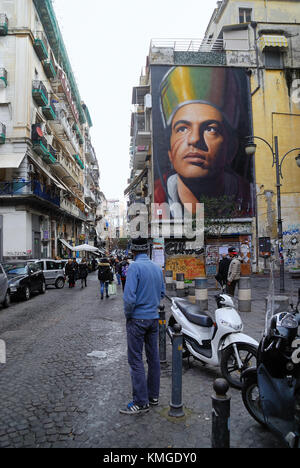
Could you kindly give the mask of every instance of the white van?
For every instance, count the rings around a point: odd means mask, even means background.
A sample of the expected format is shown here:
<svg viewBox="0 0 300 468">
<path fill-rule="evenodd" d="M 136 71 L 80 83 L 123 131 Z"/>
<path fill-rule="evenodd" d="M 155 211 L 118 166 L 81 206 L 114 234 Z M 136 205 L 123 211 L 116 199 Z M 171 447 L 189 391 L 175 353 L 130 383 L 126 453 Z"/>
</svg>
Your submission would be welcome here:
<svg viewBox="0 0 300 468">
<path fill-rule="evenodd" d="M 64 288 L 65 283 L 64 264 L 61 260 L 45 259 L 41 259 L 39 260 L 32 260 L 32 262 L 37 263 L 40 268 L 43 271 L 46 282 L 46 286 L 54 285 L 58 289 Z"/>
</svg>

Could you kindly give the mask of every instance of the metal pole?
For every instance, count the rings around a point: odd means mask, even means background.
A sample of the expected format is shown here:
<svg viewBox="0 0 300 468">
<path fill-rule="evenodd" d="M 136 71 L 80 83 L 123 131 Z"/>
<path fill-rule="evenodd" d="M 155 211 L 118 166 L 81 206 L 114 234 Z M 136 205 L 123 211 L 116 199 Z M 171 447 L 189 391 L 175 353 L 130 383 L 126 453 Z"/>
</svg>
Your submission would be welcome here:
<svg viewBox="0 0 300 468">
<path fill-rule="evenodd" d="M 278 148 L 278 137 L 276 136 L 274 137 L 275 145 L 275 152 L 276 174 L 277 196 L 277 201 L 278 223 L 278 250 L 280 265 L 280 293 L 283 293 L 285 291 L 284 272 L 284 263 L 283 250 L 282 252 L 283 246 L 283 233 L 282 226 L 281 203 L 281 194 L 280 171 L 279 159 Z"/>
<path fill-rule="evenodd" d="M 170 405 L 169 416 L 174 417 L 182 417 L 186 415 L 183 410 L 182 397 L 182 358 L 183 336 L 181 332 L 181 327 L 178 323 L 173 326 L 174 332 L 172 342 L 173 342 L 172 353 L 172 393 Z"/>
<path fill-rule="evenodd" d="M 216 379 L 214 385 L 215 395 L 212 395 L 212 429 L 211 442 L 212 448 L 230 448 L 230 403 L 231 397 L 228 397 L 226 393 L 228 392 L 229 386 L 226 380 L 222 379 Z"/>
<path fill-rule="evenodd" d="M 159 307 L 159 349 L 160 363 L 162 364 L 166 364 L 167 360 L 166 359 L 166 319 L 165 306 L 163 305 Z"/>
</svg>

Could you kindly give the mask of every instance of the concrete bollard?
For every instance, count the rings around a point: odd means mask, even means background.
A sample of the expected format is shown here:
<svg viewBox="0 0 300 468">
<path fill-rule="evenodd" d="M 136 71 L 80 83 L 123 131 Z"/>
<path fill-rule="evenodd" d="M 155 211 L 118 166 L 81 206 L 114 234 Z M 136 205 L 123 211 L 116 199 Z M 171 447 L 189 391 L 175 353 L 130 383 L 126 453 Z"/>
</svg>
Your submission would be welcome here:
<svg viewBox="0 0 300 468">
<path fill-rule="evenodd" d="M 280 312 L 289 312 L 290 308 L 289 301 L 289 297 L 287 296 L 283 296 L 277 295 L 275 296 L 274 297 L 274 314 L 276 314 Z M 265 300 L 265 305 L 266 309 L 264 310 L 267 310 L 268 302 L 268 297 L 266 297 Z"/>
<path fill-rule="evenodd" d="M 176 276 L 176 296 L 179 297 L 184 297 L 185 295 L 185 285 L 184 280 L 185 278 L 183 273 L 177 273 Z"/>
<path fill-rule="evenodd" d="M 251 312 L 251 278 L 249 277 L 241 277 L 239 281 L 238 290 L 238 310 L 241 312 Z"/>
<path fill-rule="evenodd" d="M 197 278 L 195 281 L 195 292 L 196 304 L 200 306 L 201 310 L 204 311 L 208 310 L 208 282 L 207 278 Z"/>
<path fill-rule="evenodd" d="M 216 379 L 214 383 L 214 387 L 215 395 L 212 395 L 212 429 L 211 442 L 212 448 L 230 448 L 230 402 L 231 398 L 227 396 L 227 392 L 229 388 L 227 381 L 223 379 Z"/>
<path fill-rule="evenodd" d="M 169 416 L 174 417 L 181 417 L 186 416 L 183 409 L 182 396 L 182 358 L 183 340 L 183 336 L 181 332 L 181 327 L 178 323 L 173 326 L 174 332 L 172 339 L 172 393 L 170 405 Z"/>
<path fill-rule="evenodd" d="M 165 271 L 165 276 L 166 290 L 169 291 L 173 290 L 173 272 L 169 270 Z"/>
<path fill-rule="evenodd" d="M 189 286 L 188 295 L 188 299 L 191 303 L 195 304 L 196 303 L 195 286 L 191 286 L 193 285 Z"/>
<path fill-rule="evenodd" d="M 160 363 L 164 365 L 167 362 L 166 357 L 166 318 L 165 307 L 166 306 L 163 305 L 159 306 L 159 349 Z"/>
</svg>

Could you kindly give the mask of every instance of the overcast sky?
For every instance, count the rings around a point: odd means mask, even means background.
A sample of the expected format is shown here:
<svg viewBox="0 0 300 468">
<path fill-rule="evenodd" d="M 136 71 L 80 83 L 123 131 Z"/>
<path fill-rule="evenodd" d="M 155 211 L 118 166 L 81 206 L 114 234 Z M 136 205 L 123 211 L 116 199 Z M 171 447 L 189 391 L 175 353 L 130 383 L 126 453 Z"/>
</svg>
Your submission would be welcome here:
<svg viewBox="0 0 300 468">
<path fill-rule="evenodd" d="M 55 9 L 81 97 L 88 106 L 93 123 L 91 134 L 99 163 L 101 176 L 100 186 L 107 199 L 117 198 L 122 199 L 130 173 L 129 166 L 129 154 L 132 87 L 138 85 L 142 67 L 145 66 L 150 44 L 151 38 L 203 38 L 209 21 L 216 5 L 216 0 L 106 0 L 53 0 Z"/>
</svg>

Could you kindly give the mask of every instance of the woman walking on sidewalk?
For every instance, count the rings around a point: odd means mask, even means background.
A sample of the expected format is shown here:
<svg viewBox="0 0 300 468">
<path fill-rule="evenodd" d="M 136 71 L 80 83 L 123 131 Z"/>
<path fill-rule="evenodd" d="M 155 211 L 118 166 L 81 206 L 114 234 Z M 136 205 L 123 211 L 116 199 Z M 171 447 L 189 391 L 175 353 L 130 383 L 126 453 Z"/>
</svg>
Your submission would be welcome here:
<svg viewBox="0 0 300 468">
<path fill-rule="evenodd" d="M 85 258 L 84 258 L 79 265 L 78 274 L 79 272 L 79 279 L 81 279 L 81 288 L 85 287 L 83 286 L 87 287 L 87 286 L 88 266 Z"/>
<path fill-rule="evenodd" d="M 104 287 L 106 294 L 106 298 L 109 298 L 108 291 L 108 287 L 109 283 L 113 281 L 113 275 L 112 273 L 110 264 L 108 259 L 106 258 L 102 258 L 98 268 L 98 278 L 100 282 L 100 286 L 101 300 L 103 300 L 104 292 Z"/>
</svg>

